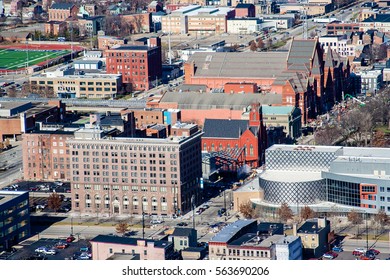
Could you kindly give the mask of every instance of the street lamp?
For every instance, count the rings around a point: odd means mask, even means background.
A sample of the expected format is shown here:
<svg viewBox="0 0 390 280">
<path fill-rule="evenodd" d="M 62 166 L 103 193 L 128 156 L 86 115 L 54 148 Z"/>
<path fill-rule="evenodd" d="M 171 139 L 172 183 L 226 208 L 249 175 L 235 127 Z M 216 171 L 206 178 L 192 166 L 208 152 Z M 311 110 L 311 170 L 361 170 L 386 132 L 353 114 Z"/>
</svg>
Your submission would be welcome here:
<svg viewBox="0 0 390 280">
<path fill-rule="evenodd" d="M 73 235 L 73 217 L 71 217 L 71 235 Z"/>
</svg>

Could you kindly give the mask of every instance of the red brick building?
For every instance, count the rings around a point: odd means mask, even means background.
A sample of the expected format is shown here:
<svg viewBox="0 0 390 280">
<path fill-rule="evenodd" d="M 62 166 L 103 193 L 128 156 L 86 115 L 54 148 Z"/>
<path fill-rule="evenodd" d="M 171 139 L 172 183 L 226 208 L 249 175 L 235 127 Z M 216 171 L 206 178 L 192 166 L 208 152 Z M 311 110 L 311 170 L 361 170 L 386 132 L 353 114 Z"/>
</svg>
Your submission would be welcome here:
<svg viewBox="0 0 390 280">
<path fill-rule="evenodd" d="M 78 10 L 79 10 L 77 6 L 75 4 L 69 3 L 56 3 L 52 4 L 48 11 L 49 17 L 48 21 L 64 21 L 70 17 L 75 18 L 77 17 Z"/>
<path fill-rule="evenodd" d="M 106 70 L 108 74 L 122 74 L 122 82 L 125 86 L 130 85 L 132 90 L 147 90 L 156 86 L 161 78 L 162 74 L 161 42 L 160 38 L 150 38 L 147 45 L 144 46 L 126 45 L 115 48 L 105 50 L 106 62 Z"/>
<path fill-rule="evenodd" d="M 260 105 L 253 105 L 249 116 L 249 120 L 217 119 L 206 119 L 204 124 L 202 140 L 202 150 L 207 152 L 228 151 L 232 149 L 238 150 L 243 149 L 244 156 L 243 161 L 238 164 L 247 164 L 253 168 L 260 167 L 263 158 L 264 152 L 267 146 L 266 142 L 267 136 L 265 127 L 263 123 L 261 107 Z"/>
<path fill-rule="evenodd" d="M 73 132 L 71 131 L 41 131 L 37 132 L 23 134 L 23 140 L 22 144 L 23 154 L 23 175 L 25 180 L 61 180 L 68 181 L 70 178 L 70 158 L 69 149 L 66 141 L 74 137 Z"/>
<path fill-rule="evenodd" d="M 227 93 L 256 93 L 258 92 L 258 88 L 256 83 L 248 83 L 242 82 L 244 83 L 226 83 L 224 86 L 224 92 Z"/>
<path fill-rule="evenodd" d="M 251 4 L 244 3 L 240 3 L 236 6 L 235 11 L 235 17 L 238 18 L 255 17 L 256 15 L 256 10 L 255 5 Z"/>
</svg>

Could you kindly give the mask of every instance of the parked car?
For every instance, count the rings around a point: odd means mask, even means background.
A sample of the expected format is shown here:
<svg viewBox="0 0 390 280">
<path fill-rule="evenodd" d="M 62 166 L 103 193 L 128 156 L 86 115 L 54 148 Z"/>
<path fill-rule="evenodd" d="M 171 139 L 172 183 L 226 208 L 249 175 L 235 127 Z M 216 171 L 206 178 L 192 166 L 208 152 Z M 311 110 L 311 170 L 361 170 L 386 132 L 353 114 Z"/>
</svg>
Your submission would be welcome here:
<svg viewBox="0 0 390 280">
<path fill-rule="evenodd" d="M 65 242 L 66 243 L 62 242 L 59 242 L 55 244 L 55 248 L 60 249 L 64 249 L 70 246 L 69 245 L 69 244 Z"/>
<path fill-rule="evenodd" d="M 359 256 L 364 254 L 365 252 L 365 250 L 361 248 L 357 248 L 351 253 L 355 256 Z"/>
<path fill-rule="evenodd" d="M 376 255 L 380 254 L 380 251 L 372 248 L 368 250 L 367 253 Z"/>
<path fill-rule="evenodd" d="M 63 186 L 64 183 L 60 181 L 55 181 L 54 184 L 58 186 Z"/>
<path fill-rule="evenodd" d="M 328 252 L 324 254 L 323 253 L 323 258 L 329 259 L 333 259 L 337 257 L 338 255 L 337 253 L 330 251 Z"/>
<path fill-rule="evenodd" d="M 39 187 L 35 186 L 31 187 L 30 186 L 29 191 L 38 191 L 39 189 Z"/>
<path fill-rule="evenodd" d="M 343 251 L 342 247 L 336 246 L 335 245 L 332 249 L 333 252 L 343 252 Z"/>
<path fill-rule="evenodd" d="M 204 212 L 205 209 L 201 207 L 195 212 L 198 216 L 199 215 Z"/>
<path fill-rule="evenodd" d="M 82 252 L 78 258 L 80 260 L 87 260 L 91 259 L 91 254 L 90 254 L 86 252 Z"/>
<path fill-rule="evenodd" d="M 49 249 L 44 253 L 48 255 L 53 255 L 57 254 L 57 250 L 53 248 Z"/>
<path fill-rule="evenodd" d="M 152 219 L 151 224 L 160 224 L 164 222 L 165 221 L 159 220 L 153 220 Z"/>
<path fill-rule="evenodd" d="M 39 247 L 36 249 L 35 250 L 36 253 L 47 253 L 45 252 L 49 249 L 48 248 L 44 246 L 40 246 L 42 247 Z"/>
<path fill-rule="evenodd" d="M 70 235 L 70 236 L 66 238 L 66 242 L 69 243 L 73 242 L 75 239 L 76 238 L 72 235 Z"/>
<path fill-rule="evenodd" d="M 181 222 L 176 225 L 178 226 L 188 226 L 188 224 L 184 222 Z"/>
</svg>

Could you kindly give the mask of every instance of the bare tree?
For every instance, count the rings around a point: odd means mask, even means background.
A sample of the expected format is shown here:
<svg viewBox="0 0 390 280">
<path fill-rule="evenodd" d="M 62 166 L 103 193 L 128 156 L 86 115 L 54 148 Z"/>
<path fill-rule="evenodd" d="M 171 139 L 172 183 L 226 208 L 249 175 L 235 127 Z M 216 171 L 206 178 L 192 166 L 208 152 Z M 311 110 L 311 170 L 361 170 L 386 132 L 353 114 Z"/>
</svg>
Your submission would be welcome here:
<svg viewBox="0 0 390 280">
<path fill-rule="evenodd" d="M 348 213 L 348 221 L 349 221 L 355 226 L 357 226 L 357 232 L 356 237 L 360 236 L 359 235 L 359 224 L 363 223 L 362 222 L 362 216 L 357 211 L 353 210 L 352 211 Z"/>
<path fill-rule="evenodd" d="M 257 46 L 255 42 L 256 41 L 251 41 L 249 46 L 251 51 L 254 52 L 257 50 Z"/>
<path fill-rule="evenodd" d="M 318 145 L 334 145 L 341 137 L 343 129 L 340 126 L 336 125 L 326 125 L 322 128 L 320 128 L 315 131 L 314 136 L 315 143 Z"/>
<path fill-rule="evenodd" d="M 305 206 L 301 211 L 301 215 L 300 215 L 303 220 L 306 220 L 314 217 L 315 213 L 309 206 Z"/>
<path fill-rule="evenodd" d="M 255 216 L 255 212 L 253 206 L 252 208 L 252 203 L 249 201 L 245 203 L 240 204 L 239 210 L 243 215 L 246 219 L 250 219 L 254 217 Z"/>
<path fill-rule="evenodd" d="M 262 38 L 258 38 L 257 43 L 257 48 L 261 49 L 260 50 L 264 49 L 265 45 L 264 40 L 263 42 Z"/>
<path fill-rule="evenodd" d="M 291 209 L 286 202 L 283 202 L 278 210 L 278 214 L 280 218 L 283 222 L 286 222 L 293 217 L 293 213 Z"/>
<path fill-rule="evenodd" d="M 122 235 L 123 236 L 128 229 L 129 225 L 125 222 L 122 221 L 118 223 L 115 228 L 117 233 Z"/>
<path fill-rule="evenodd" d="M 374 216 L 374 220 L 380 227 L 382 233 L 383 229 L 387 224 L 389 220 L 389 218 L 385 211 L 383 210 L 379 210 L 377 214 Z"/>
<path fill-rule="evenodd" d="M 62 200 L 60 196 L 56 193 L 52 193 L 48 198 L 48 208 L 54 210 L 56 212 L 58 211 L 61 206 Z"/>
</svg>

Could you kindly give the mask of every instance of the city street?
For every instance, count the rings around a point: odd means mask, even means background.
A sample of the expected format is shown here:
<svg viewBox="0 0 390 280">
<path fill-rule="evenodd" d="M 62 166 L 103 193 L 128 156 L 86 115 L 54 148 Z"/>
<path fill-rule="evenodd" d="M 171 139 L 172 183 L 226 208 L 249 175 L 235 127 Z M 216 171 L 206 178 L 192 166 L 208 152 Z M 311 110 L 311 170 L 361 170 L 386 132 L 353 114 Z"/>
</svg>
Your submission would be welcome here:
<svg viewBox="0 0 390 280">
<path fill-rule="evenodd" d="M 22 148 L 21 141 L 10 141 L 13 147 L 0 153 L 0 165 L 3 167 L 0 171 L 0 188 L 10 185 L 14 181 L 22 178 Z"/>
</svg>

